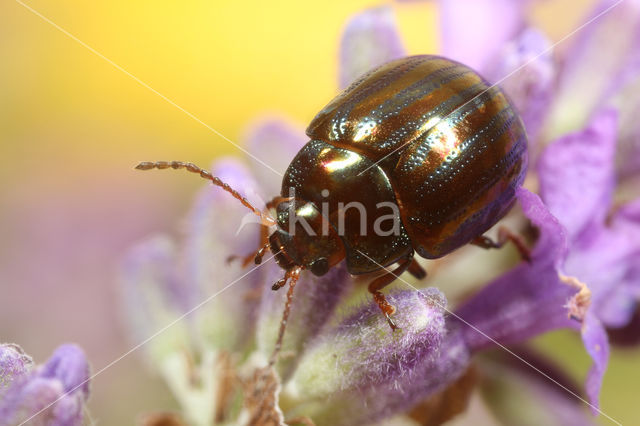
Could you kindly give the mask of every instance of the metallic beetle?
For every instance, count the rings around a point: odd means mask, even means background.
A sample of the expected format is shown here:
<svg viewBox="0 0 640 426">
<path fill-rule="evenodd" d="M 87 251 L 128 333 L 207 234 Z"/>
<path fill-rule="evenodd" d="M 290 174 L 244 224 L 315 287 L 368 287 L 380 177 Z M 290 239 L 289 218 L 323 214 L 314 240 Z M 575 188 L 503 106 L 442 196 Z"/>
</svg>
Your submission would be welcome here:
<svg viewBox="0 0 640 426">
<path fill-rule="evenodd" d="M 284 278 L 274 285 L 275 290 L 290 281 L 289 304 L 294 286 L 302 268 L 321 276 L 344 259 L 350 274 L 362 274 L 380 270 L 396 263 L 399 267 L 370 283 L 369 290 L 394 329 L 390 316 L 395 311 L 380 291 L 406 269 L 419 278 L 426 274 L 413 258 L 415 252 L 427 259 L 439 258 L 468 243 L 491 247 L 482 234 L 506 214 L 514 202 L 516 188 L 523 183 L 527 164 L 527 138 L 522 122 L 510 101 L 497 86 L 492 86 L 471 69 L 459 63 L 438 56 L 412 56 L 386 63 L 362 76 L 318 113 L 306 130 L 310 140 L 293 159 L 284 176 L 281 194 L 266 205 L 276 209 L 278 226 L 255 256 L 256 264 L 268 248 L 274 253 L 276 261 L 286 272 Z M 261 217 L 265 225 L 274 225 L 273 220 L 219 180 L 189 162 L 140 163 L 139 168 L 187 168 L 225 188 Z M 383 202 L 395 204 L 400 215 L 398 232 L 380 234 L 373 225 L 390 212 L 377 208 Z M 344 207 L 350 203 L 363 206 L 367 217 L 362 222 L 362 210 Z M 298 220 L 290 229 L 294 216 Z"/>
</svg>

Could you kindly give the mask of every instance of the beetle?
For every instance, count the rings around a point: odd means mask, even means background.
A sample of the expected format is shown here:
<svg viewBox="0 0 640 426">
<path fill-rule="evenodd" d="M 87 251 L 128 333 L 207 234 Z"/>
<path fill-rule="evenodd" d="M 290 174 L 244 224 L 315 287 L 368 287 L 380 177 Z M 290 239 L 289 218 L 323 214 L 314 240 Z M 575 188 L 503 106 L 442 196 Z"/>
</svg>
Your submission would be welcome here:
<svg viewBox="0 0 640 426">
<path fill-rule="evenodd" d="M 527 166 L 527 136 L 522 122 L 512 103 L 499 87 L 490 84 L 469 67 L 442 57 L 421 54 L 385 63 L 361 76 L 319 112 L 305 131 L 310 140 L 292 160 L 283 178 L 281 194 L 268 203 L 265 210 L 258 209 L 225 183 L 191 163 L 175 162 L 142 162 L 137 169 L 183 168 L 199 174 L 230 193 L 261 218 L 264 226 L 278 225 L 254 256 L 258 265 L 267 250 L 272 252 L 278 265 L 286 271 L 284 277 L 272 286 L 274 290 L 290 283 L 279 341 L 284 331 L 294 287 L 303 268 L 319 276 L 344 260 L 349 273 L 356 275 L 385 270 L 385 274 L 373 280 L 368 288 L 392 328 L 397 328 L 391 317 L 395 310 L 380 291 L 406 270 L 420 279 L 427 274 L 414 258 L 415 253 L 426 259 L 439 258 L 470 242 L 486 248 L 500 247 L 505 240 L 495 243 L 482 235 L 506 214 L 514 203 L 516 190 L 523 182 Z M 396 232 L 380 232 L 380 223 L 391 217 L 378 208 L 382 202 L 395 206 Z M 392 264 L 399 265 L 392 272 L 386 269 Z M 275 208 L 275 219 L 267 212 Z"/>
</svg>

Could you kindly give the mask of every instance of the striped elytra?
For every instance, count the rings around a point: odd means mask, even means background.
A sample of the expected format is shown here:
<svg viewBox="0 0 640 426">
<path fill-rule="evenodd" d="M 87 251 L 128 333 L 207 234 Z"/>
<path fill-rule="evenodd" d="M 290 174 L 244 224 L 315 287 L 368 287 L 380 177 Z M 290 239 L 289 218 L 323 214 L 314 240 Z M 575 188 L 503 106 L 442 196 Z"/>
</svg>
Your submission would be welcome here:
<svg viewBox="0 0 640 426">
<path fill-rule="evenodd" d="M 504 216 L 513 203 L 516 189 L 523 181 L 527 162 L 526 134 L 517 112 L 499 87 L 491 85 L 470 68 L 442 57 L 430 56 L 412 56 L 387 63 L 364 75 L 326 106 L 310 123 L 306 133 L 311 139 L 290 165 L 283 182 L 282 195 L 286 196 L 291 186 L 304 199 L 317 203 L 324 201 L 319 195 L 319 189 L 334 186 L 339 193 L 330 202 L 360 201 L 370 206 L 382 201 L 392 201 L 398 204 L 404 232 L 399 236 L 360 238 L 354 230 L 343 237 L 348 267 L 351 273 L 368 272 L 393 263 L 411 250 L 428 259 L 441 257 L 481 235 Z M 323 167 L 323 158 L 329 155 L 358 156 L 359 161 L 335 177 Z M 370 224 L 375 220 L 375 209 L 368 209 Z M 389 183 L 383 189 L 378 182 L 382 180 Z M 367 180 L 360 170 L 366 170 Z"/>
<path fill-rule="evenodd" d="M 262 218 L 263 225 L 278 225 L 272 233 L 263 232 L 263 242 L 254 259 L 259 264 L 266 250 L 272 250 L 276 261 L 285 271 L 285 277 L 272 286 L 275 290 L 289 282 L 289 301 L 300 272 L 306 269 L 319 276 L 344 260 L 349 273 L 360 274 L 377 271 L 397 263 L 397 268 L 371 281 L 369 289 L 392 328 L 396 328 L 391 316 L 395 310 L 380 291 L 406 269 L 419 279 L 426 274 L 413 257 L 416 252 L 424 258 L 439 258 L 470 242 L 487 248 L 500 246 L 481 236 L 507 213 L 514 202 L 516 190 L 523 182 L 527 164 L 527 142 L 524 127 L 514 107 L 499 87 L 491 85 L 471 69 L 459 63 L 438 56 L 413 56 L 389 62 L 363 75 L 319 112 L 306 129 L 310 140 L 293 159 L 284 175 L 281 193 L 266 205 L 267 209 L 275 209 L 277 218 L 271 219 L 218 179 L 189 163 L 172 162 L 142 163 L 137 168 L 183 168 L 201 175 L 231 193 Z M 379 232 L 385 220 L 398 225 L 392 232 Z M 288 303 L 282 323 L 288 316 Z M 283 324 L 277 346 L 282 340 Z"/>
</svg>

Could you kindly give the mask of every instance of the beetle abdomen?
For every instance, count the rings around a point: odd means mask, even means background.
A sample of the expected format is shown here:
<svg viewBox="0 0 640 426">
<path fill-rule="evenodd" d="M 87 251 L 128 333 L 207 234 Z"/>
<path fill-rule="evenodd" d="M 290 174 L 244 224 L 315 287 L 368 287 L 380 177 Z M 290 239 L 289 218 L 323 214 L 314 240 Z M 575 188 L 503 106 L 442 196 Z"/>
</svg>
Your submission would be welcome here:
<svg viewBox="0 0 640 426">
<path fill-rule="evenodd" d="M 423 257 L 432 258 L 440 257 L 469 242 L 486 231 L 504 216 L 513 203 L 516 188 L 522 184 L 526 170 L 527 157 L 526 134 L 519 116 L 501 90 L 487 85 L 484 92 L 458 108 L 403 150 L 391 177 L 405 225 L 416 251 Z"/>
<path fill-rule="evenodd" d="M 331 102 L 316 116 L 307 129 L 307 134 L 313 139 L 319 139 L 338 147 L 349 149 L 365 155 L 375 161 L 395 151 L 400 151 L 411 142 L 427 132 L 441 119 L 487 88 L 486 83 L 468 67 L 441 57 L 424 55 L 400 59 L 383 65 L 362 77 Z"/>
<path fill-rule="evenodd" d="M 437 258 L 469 242 L 486 231 L 505 214 L 513 203 L 516 188 L 522 183 L 526 170 L 526 134 L 519 116 L 507 98 L 498 87 L 493 87 L 474 71 L 459 63 L 435 56 L 414 56 L 389 62 L 364 75 L 325 107 L 313 120 L 306 131 L 309 136 L 361 154 L 376 162 L 388 175 L 400 208 L 403 223 L 411 239 L 414 248 L 422 257 Z"/>
</svg>

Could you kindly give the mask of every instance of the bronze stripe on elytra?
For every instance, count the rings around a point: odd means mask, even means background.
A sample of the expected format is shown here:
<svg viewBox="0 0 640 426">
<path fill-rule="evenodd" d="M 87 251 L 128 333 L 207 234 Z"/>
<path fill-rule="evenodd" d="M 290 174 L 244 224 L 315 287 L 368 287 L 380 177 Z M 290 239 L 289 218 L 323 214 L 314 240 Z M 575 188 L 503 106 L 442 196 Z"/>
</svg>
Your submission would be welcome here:
<svg viewBox="0 0 640 426">
<path fill-rule="evenodd" d="M 352 108 L 357 105 L 370 96 L 381 91 L 396 81 L 400 80 L 400 78 L 428 60 L 428 57 L 420 57 L 413 60 L 402 63 L 384 72 L 382 76 L 378 76 L 372 82 L 367 82 L 368 78 L 363 81 L 359 85 L 349 92 L 344 92 L 345 96 L 339 96 L 336 100 L 340 100 L 340 107 L 334 113 L 334 117 L 343 116 L 348 115 Z M 376 69 L 376 72 L 371 73 L 369 77 L 377 75 L 385 68 L 384 64 L 381 68 Z"/>
<path fill-rule="evenodd" d="M 441 166 L 445 159 L 439 160 L 435 157 L 439 154 L 432 152 L 433 147 L 440 145 L 443 127 L 456 130 L 460 128 L 460 122 L 466 120 L 477 112 L 481 118 L 488 114 L 479 110 L 477 103 L 467 101 L 450 112 L 446 116 L 427 132 L 410 144 L 407 150 L 411 153 L 409 158 L 404 162 L 400 170 L 403 173 L 407 173 L 414 169 L 424 167 L 425 163 L 431 163 L 433 167 L 430 174 L 431 179 L 434 177 L 433 173 L 441 173 L 436 169 Z M 457 137 L 453 148 L 457 148 L 461 151 L 465 148 L 471 145 L 478 132 L 476 132 L 467 138 L 463 138 Z M 492 101 L 496 95 L 500 94 L 499 90 L 493 89 L 481 93 L 478 99 L 483 98 L 482 105 L 486 105 Z M 479 126 L 467 128 L 468 132 L 480 127 L 479 134 L 487 130 Z M 495 113 L 489 116 L 495 116 Z"/>
<path fill-rule="evenodd" d="M 524 135 L 516 139 L 511 132 L 507 131 L 519 126 L 516 115 L 511 115 L 508 120 L 504 121 L 503 125 L 496 133 L 496 137 L 505 142 L 504 146 L 509 148 L 501 157 L 491 168 L 480 168 L 477 175 L 469 177 L 475 182 L 484 183 L 484 185 L 478 185 L 474 191 L 475 197 L 469 198 L 467 200 L 469 204 L 473 203 L 477 200 L 488 195 L 490 199 L 495 199 L 499 194 L 490 195 L 489 193 L 496 187 L 499 182 L 504 181 L 508 171 L 514 166 L 521 157 L 524 147 Z"/>
<path fill-rule="evenodd" d="M 473 169 L 453 163 L 450 169 L 452 173 L 441 175 L 442 181 L 435 183 L 447 182 L 452 186 L 465 189 L 464 192 L 453 194 L 442 195 L 439 199 L 442 208 L 438 210 L 438 217 L 445 218 L 445 222 L 456 221 L 464 212 L 464 205 L 471 205 L 482 198 L 486 198 L 490 191 L 500 181 L 504 179 L 505 171 L 512 167 L 517 157 L 517 152 L 522 150 L 521 146 L 514 146 L 501 158 L 490 167 L 480 167 L 477 161 L 482 162 L 491 162 L 491 158 L 488 154 L 493 152 L 489 148 L 490 142 L 485 145 L 483 150 L 477 151 L 470 155 L 477 157 L 484 156 L 484 161 L 480 158 L 475 161 L 469 163 L 473 164 Z M 506 130 L 512 128 L 517 119 L 510 108 L 505 108 L 485 128 L 493 134 L 493 138 L 499 141 L 510 141 L 513 135 Z M 466 155 L 457 159 L 456 163 L 463 162 L 468 159 Z M 499 128 L 496 126 L 502 124 Z"/>
<path fill-rule="evenodd" d="M 391 131 L 387 134 L 381 131 L 380 140 L 381 138 L 380 148 L 384 149 L 402 143 L 410 143 L 410 140 L 404 141 L 405 135 L 422 126 L 432 118 L 440 115 L 446 117 L 467 101 L 483 91 L 486 87 L 486 83 L 480 82 L 449 97 L 446 101 L 438 102 L 431 108 L 421 103 L 413 106 L 414 109 L 422 107 L 428 110 L 417 118 L 405 122 L 398 126 L 391 124 L 387 127 Z M 415 117 L 417 114 L 408 107 L 403 111 L 407 117 Z M 414 138 L 418 138 L 428 132 L 433 126 L 414 136 Z M 439 124 L 435 122 L 434 126 Z"/>
<path fill-rule="evenodd" d="M 520 143 L 515 144 L 513 148 L 505 157 L 504 161 L 500 162 L 505 164 L 504 171 L 498 175 L 501 177 L 495 181 L 491 187 L 493 194 L 484 193 L 484 197 L 478 197 L 470 201 L 466 209 L 461 211 L 459 215 L 448 219 L 450 223 L 460 223 L 457 234 L 464 234 L 466 229 L 473 228 L 475 223 L 485 216 L 496 207 L 506 206 L 505 201 L 513 197 L 516 189 L 521 183 L 522 177 L 525 170 L 521 169 L 525 166 L 520 162 L 526 141 L 524 132 L 519 139 Z M 519 178 L 513 178 L 513 173 L 519 173 Z"/>
<path fill-rule="evenodd" d="M 431 119 L 438 116 L 444 117 L 463 104 L 487 89 L 487 84 L 477 76 L 470 74 L 470 70 L 465 68 L 466 72 L 450 74 L 437 81 L 434 77 L 439 71 L 434 72 L 431 76 L 432 82 L 431 87 L 441 86 L 438 90 L 425 90 L 419 102 L 413 102 L 400 111 L 403 113 L 393 117 L 385 116 L 382 123 L 376 128 L 376 134 L 359 141 L 349 141 L 347 145 L 342 145 L 338 139 L 331 142 L 336 145 L 362 152 L 374 160 L 378 160 L 400 145 L 410 146 L 413 140 L 428 132 L 429 128 L 421 128 Z M 473 84 L 465 88 L 463 84 Z M 454 67 L 464 68 L 458 65 Z"/>
<path fill-rule="evenodd" d="M 399 113 L 404 110 L 407 106 L 423 99 L 437 89 L 448 83 L 465 75 L 469 74 L 471 70 L 467 68 L 462 68 L 458 64 L 438 69 L 429 74 L 425 77 L 411 84 L 404 89 L 399 91 L 393 96 L 379 104 L 376 108 L 371 111 L 370 118 L 376 118 L 382 115 L 386 119 Z M 459 72 L 450 72 L 457 68 L 462 70 Z"/>
<path fill-rule="evenodd" d="M 370 116 L 377 109 L 383 104 L 388 102 L 393 99 L 399 99 L 399 94 L 420 80 L 437 78 L 438 74 L 443 70 L 450 69 L 450 62 L 443 60 L 434 60 L 424 63 L 407 73 L 397 77 L 389 84 L 379 90 L 371 91 L 356 104 L 349 103 L 341 112 L 346 119 L 351 119 Z M 424 97 L 427 93 L 419 96 Z M 388 120 L 384 118 L 385 123 Z"/>
<path fill-rule="evenodd" d="M 318 113 L 314 121 L 321 120 L 314 128 L 308 128 L 307 131 L 312 133 L 316 131 L 318 127 L 326 127 L 326 120 L 333 122 L 337 120 L 338 115 L 342 115 L 341 112 L 347 103 L 357 103 L 362 98 L 367 97 L 371 88 L 382 87 L 389 84 L 392 80 L 390 77 L 406 73 L 428 60 L 428 56 L 419 58 L 414 58 L 410 61 L 403 61 L 393 66 L 392 63 L 385 64 L 366 73 L 359 78 L 337 96 Z M 381 78 L 375 77 L 381 73 L 385 74 L 387 78 Z"/>
<path fill-rule="evenodd" d="M 390 65 L 393 61 L 391 63 L 383 64 L 381 66 L 372 69 L 359 77 L 346 88 L 343 91 L 341 95 L 343 98 L 347 95 L 352 95 L 357 92 L 358 87 L 370 78 L 374 74 L 379 73 Z M 398 72 L 403 73 L 408 71 L 425 62 L 430 58 L 427 57 L 414 57 L 409 61 L 403 62 L 384 72 L 393 74 Z"/>
<path fill-rule="evenodd" d="M 492 157 L 495 153 L 505 151 L 504 148 L 508 146 L 512 135 L 507 131 L 517 119 L 511 107 L 507 106 L 493 114 L 489 122 L 482 128 L 463 141 L 459 146 L 459 150 L 460 154 L 453 159 L 449 165 L 444 160 L 438 168 L 442 171 L 442 178 L 451 182 L 459 176 L 462 180 L 465 173 L 470 174 L 471 183 L 479 183 L 485 180 L 484 176 L 489 169 L 482 167 L 478 167 L 478 163 L 488 163 L 495 164 Z M 484 188 L 476 185 L 476 192 L 480 191 Z M 464 165 L 469 165 L 474 164 L 473 169 Z M 485 139 L 480 146 L 479 139 Z M 497 163 L 505 159 L 501 156 Z M 488 136 L 491 140 L 485 140 Z"/>
<path fill-rule="evenodd" d="M 458 208 L 458 204 L 469 202 L 470 198 L 474 199 L 482 193 L 485 185 L 484 178 L 478 175 L 477 169 L 481 168 L 481 164 L 492 159 L 485 154 L 495 152 L 495 149 L 489 150 L 489 142 L 487 142 L 482 150 L 472 149 L 477 146 L 479 138 L 484 134 L 492 133 L 494 139 L 502 136 L 515 118 L 511 109 L 507 107 L 492 115 L 488 124 L 468 137 L 459 144 L 459 154 L 453 159 L 445 158 L 443 162 L 436 159 L 432 162 L 433 166 L 421 172 L 428 177 L 415 194 L 418 202 L 429 197 L 440 189 L 442 185 L 464 188 L 464 192 L 447 194 L 439 194 L 438 204 L 443 207 L 432 214 L 442 217 Z M 476 195 L 469 197 L 461 196 L 470 192 Z M 484 154 L 485 158 L 479 157 Z"/>
</svg>

